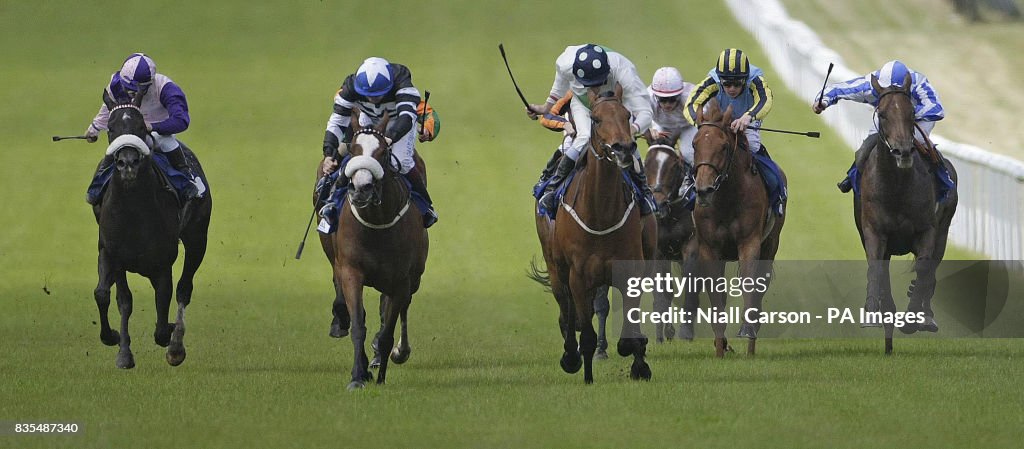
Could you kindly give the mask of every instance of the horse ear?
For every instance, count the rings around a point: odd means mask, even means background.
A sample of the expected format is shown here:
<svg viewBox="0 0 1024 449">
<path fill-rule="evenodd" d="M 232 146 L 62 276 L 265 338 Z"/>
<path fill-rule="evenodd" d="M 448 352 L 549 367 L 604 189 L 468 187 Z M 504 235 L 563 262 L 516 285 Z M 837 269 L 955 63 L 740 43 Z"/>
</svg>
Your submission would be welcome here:
<svg viewBox="0 0 1024 449">
<path fill-rule="evenodd" d="M 722 122 L 726 124 L 730 123 L 732 121 L 732 117 L 733 109 L 732 105 L 730 104 L 724 112 L 722 116 Z"/>
<path fill-rule="evenodd" d="M 360 118 L 361 112 L 358 107 L 353 107 L 350 120 L 350 127 L 354 136 L 354 134 L 359 132 L 362 128 L 360 124 Z"/>
<path fill-rule="evenodd" d="M 103 103 L 107 106 L 108 110 L 112 109 L 116 106 L 116 102 L 112 98 L 107 90 L 104 90 L 103 93 L 102 97 Z"/>
<path fill-rule="evenodd" d="M 390 116 L 386 111 L 383 115 L 382 119 L 376 129 L 376 130 L 382 134 L 386 131 L 388 124 L 390 120 Z"/>
<path fill-rule="evenodd" d="M 704 108 L 702 105 L 698 105 L 694 104 L 693 106 L 696 111 L 696 118 L 695 123 L 698 127 L 704 120 L 704 111 L 703 113 Z"/>
<path fill-rule="evenodd" d="M 623 88 L 621 84 L 617 82 L 615 86 L 614 95 L 617 100 L 621 100 L 623 95 Z"/>
<path fill-rule="evenodd" d="M 881 92 L 882 88 L 878 82 L 878 79 L 876 75 L 872 73 L 871 76 L 871 85 L 876 94 Z"/>
<path fill-rule="evenodd" d="M 709 121 L 713 121 L 717 119 L 721 112 L 717 100 L 714 99 L 706 104 L 707 110 L 704 118 Z"/>
<path fill-rule="evenodd" d="M 906 74 L 904 78 L 903 85 L 903 90 L 907 93 L 909 94 L 911 90 L 912 77 L 910 73 L 906 73 Z"/>
<path fill-rule="evenodd" d="M 595 89 L 589 89 L 588 87 L 587 91 L 587 95 L 589 102 L 591 106 L 595 104 L 596 100 L 598 99 L 598 95 L 595 91 Z"/>
</svg>

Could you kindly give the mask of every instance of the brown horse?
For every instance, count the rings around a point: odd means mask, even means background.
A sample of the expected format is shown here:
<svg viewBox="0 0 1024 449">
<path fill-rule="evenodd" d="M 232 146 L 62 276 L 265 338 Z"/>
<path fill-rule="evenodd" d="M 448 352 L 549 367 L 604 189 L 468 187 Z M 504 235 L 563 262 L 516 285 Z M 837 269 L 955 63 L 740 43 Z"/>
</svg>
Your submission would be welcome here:
<svg viewBox="0 0 1024 449">
<path fill-rule="evenodd" d="M 696 240 L 691 238 L 694 233 L 692 214 L 685 206 L 679 190 L 686 175 L 684 160 L 673 147 L 663 144 L 650 145 L 644 163 L 648 181 L 658 207 L 657 213 L 658 241 L 654 259 L 658 261 L 677 261 L 683 268 L 683 274 L 694 271 L 692 264 L 696 262 L 697 247 Z M 654 312 L 666 312 L 671 304 L 672 297 L 669 293 L 655 291 Z M 674 330 L 671 324 L 656 323 L 656 341 L 660 343 L 665 339 L 672 339 Z M 693 340 L 693 326 L 692 322 L 680 324 L 680 337 L 689 340 Z M 659 272 L 667 272 L 671 269 L 670 262 L 667 266 L 658 267 Z M 697 308 L 696 304 L 688 304 L 686 309 L 691 311 Z"/>
<path fill-rule="evenodd" d="M 589 95 L 592 112 L 593 128 L 590 144 L 581 168 L 569 186 L 553 224 L 544 216 L 537 216 L 537 228 L 549 273 L 550 286 L 560 308 L 559 324 L 564 340 L 564 351 L 560 364 L 567 373 L 575 373 L 584 367 L 584 382 L 593 383 L 592 361 L 597 347 L 597 335 L 593 327 L 593 298 L 600 287 L 612 284 L 612 263 L 617 260 L 644 260 L 653 256 L 657 230 L 653 215 L 641 219 L 631 189 L 624 183 L 622 169 L 632 164 L 636 144 L 629 127 L 630 113 L 622 104 L 622 87 L 617 85 L 613 95 Z M 645 360 L 647 339 L 640 332 L 639 324 L 632 324 L 624 316 L 622 334 L 616 348 L 621 356 L 634 356 L 631 372 L 631 378 L 650 380 L 651 372 Z M 624 315 L 629 309 L 639 307 L 639 298 L 624 296 Z M 577 329 L 580 333 L 579 344 L 576 338 Z"/>
<path fill-rule="evenodd" d="M 185 311 L 192 298 L 194 276 L 205 257 L 212 206 L 211 193 L 190 201 L 181 209 L 175 193 L 165 188 L 152 152 L 143 141 L 147 137 L 146 124 L 140 109 L 142 95 L 135 95 L 131 103 L 117 104 L 105 93 L 104 100 L 111 112 L 108 124 L 108 154 L 114 158 L 116 169 L 100 203 L 92 208 L 99 227 L 98 283 L 93 293 L 100 316 L 100 340 L 108 346 L 120 345 L 115 366 L 129 370 L 135 366 L 128 326 L 133 309 L 133 297 L 127 282 L 126 272 L 134 272 L 148 278 L 154 290 L 157 317 L 154 338 L 157 345 L 167 347 L 166 360 L 172 366 L 179 366 L 186 357 L 184 342 L 185 328 Z M 175 292 L 172 269 L 178 255 L 179 239 L 184 247 L 184 264 L 176 289 L 177 311 L 175 323 L 168 322 L 171 295 Z M 116 299 L 121 318 L 120 332 L 111 329 L 108 318 L 111 285 L 116 285 Z M 193 153 L 183 146 L 181 150 L 197 173 L 206 179 L 203 169 Z"/>
<path fill-rule="evenodd" d="M 745 136 L 730 130 L 729 126 L 732 121 L 731 105 L 723 114 L 715 101 L 711 101 L 707 113 L 697 110 L 698 131 L 694 141 L 695 159 L 695 187 L 697 191 L 697 203 L 693 214 L 699 251 L 699 273 L 717 279 L 724 275 L 726 261 L 739 261 L 739 276 L 743 278 L 762 278 L 766 291 L 775 256 L 778 249 L 784 217 L 777 217 L 771 210 L 768 194 L 756 167 L 752 153 L 744 148 Z M 750 288 L 744 295 L 744 321 L 738 336 L 749 338 L 748 354 L 754 355 L 759 324 L 748 320 L 748 309 L 754 309 L 760 313 L 764 292 Z M 716 356 L 722 357 L 729 346 L 725 336 L 726 322 L 712 323 L 715 336 Z M 725 292 L 710 291 L 711 305 L 719 311 L 725 311 Z M 696 292 L 687 294 L 696 298 Z M 752 318 L 757 316 L 755 312 L 750 312 Z"/>
<path fill-rule="evenodd" d="M 910 300 L 907 312 L 924 312 L 924 322 L 909 324 L 899 329 L 908 334 L 918 330 L 937 332 L 938 326 L 934 319 L 930 303 L 936 284 L 935 271 L 945 252 L 948 230 L 958 202 L 955 185 L 946 201 L 937 204 L 934 167 L 921 158 L 914 146 L 914 108 L 910 95 L 910 77 L 909 73 L 901 86 L 882 88 L 873 75 L 872 86 L 880 97 L 876 109 L 879 131 L 874 149 L 857 161 L 860 173 L 860 194 L 854 198 L 854 216 L 868 263 L 866 312 L 895 313 L 896 309 L 891 290 L 889 268 L 891 256 L 914 252 L 916 277 L 908 294 Z M 892 352 L 893 324 L 884 324 L 886 355 Z M 956 172 L 951 163 L 943 158 L 943 163 L 956 185 Z M 878 327 L 877 321 L 868 326 Z"/>
<path fill-rule="evenodd" d="M 354 350 L 354 362 L 349 390 L 361 388 L 372 378 L 364 346 L 366 338 L 366 315 L 363 305 L 363 286 L 372 287 L 382 293 L 383 327 L 379 335 L 378 346 L 383 354 L 390 353 L 394 345 L 394 331 L 400 315 L 405 316 L 412 298 L 419 288 L 428 253 L 428 235 L 420 215 L 411 201 L 410 190 L 399 172 L 391 166 L 391 150 L 383 134 L 388 122 L 384 119 L 377 128 L 360 128 L 358 110 L 353 110 L 352 126 L 354 135 L 350 150 L 353 157 L 346 166 L 344 174 L 350 181 L 347 200 L 339 213 L 337 230 L 334 243 L 334 270 L 336 283 L 341 286 L 348 315 L 351 319 L 351 334 Z M 385 384 L 389 358 L 382 357 L 376 383 Z"/>
</svg>

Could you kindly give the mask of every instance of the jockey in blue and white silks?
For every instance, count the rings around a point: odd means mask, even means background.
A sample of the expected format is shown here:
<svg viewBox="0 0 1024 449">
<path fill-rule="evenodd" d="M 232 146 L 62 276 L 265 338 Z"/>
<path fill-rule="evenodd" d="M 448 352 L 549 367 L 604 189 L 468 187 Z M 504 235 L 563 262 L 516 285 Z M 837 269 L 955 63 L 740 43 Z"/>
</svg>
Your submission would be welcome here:
<svg viewBox="0 0 1024 449">
<path fill-rule="evenodd" d="M 599 45 L 588 44 L 569 46 L 557 57 L 555 78 L 545 104 L 528 106 L 526 113 L 533 120 L 548 113 L 558 100 L 571 90 L 570 113 L 575 135 L 554 172 L 540 201 L 546 210 L 551 210 L 555 205 L 555 190 L 575 167 L 575 163 L 590 144 L 592 123 L 588 92 L 599 94 L 614 91 L 616 85 L 622 86 L 622 104 L 631 114 L 631 130 L 634 135 L 644 133 L 650 128 L 653 114 L 645 84 L 639 76 L 635 65 L 623 55 Z M 639 151 L 634 150 L 634 163 L 630 172 L 635 182 L 643 191 L 641 202 L 641 213 L 645 215 L 657 209 L 647 183 Z"/>
<path fill-rule="evenodd" d="M 911 77 L 910 96 L 914 106 L 916 128 L 914 134 L 915 140 L 924 144 L 936 122 L 944 118 L 944 110 L 935 90 L 924 75 L 910 69 L 901 61 L 893 60 L 888 62 L 880 69 L 860 77 L 832 85 L 825 89 L 823 96 L 815 98 L 811 106 L 813 111 L 819 114 L 828 107 L 834 105 L 840 100 L 848 100 L 871 105 L 877 107 L 879 98 L 872 86 L 871 80 L 873 76 L 877 78 L 879 85 L 883 88 L 894 86 L 902 87 L 907 75 Z M 878 131 L 876 122 L 858 152 L 856 160 L 867 150 L 875 145 Z M 837 185 L 845 193 L 853 187 L 849 176 Z"/>
<path fill-rule="evenodd" d="M 206 189 L 202 180 L 194 175 L 181 149 L 181 144 L 174 135 L 185 131 L 190 123 L 187 100 L 181 88 L 168 77 L 157 72 L 155 62 L 145 53 L 133 53 L 123 63 L 120 69 L 112 74 L 111 79 L 105 88 L 106 95 L 116 104 L 128 104 L 135 95 L 142 94 L 143 98 L 139 109 L 143 116 L 152 141 L 152 146 L 159 149 L 175 168 L 188 178 L 192 185 L 185 188 L 183 194 L 186 199 L 202 196 Z M 91 143 L 96 141 L 100 132 L 108 129 L 108 122 L 110 115 L 110 106 L 104 102 L 88 127 L 85 133 L 87 140 Z M 91 204 L 97 204 L 102 188 L 95 179 L 87 195 L 87 201 Z M 100 166 L 96 176 L 114 161 L 108 156 Z"/>
</svg>

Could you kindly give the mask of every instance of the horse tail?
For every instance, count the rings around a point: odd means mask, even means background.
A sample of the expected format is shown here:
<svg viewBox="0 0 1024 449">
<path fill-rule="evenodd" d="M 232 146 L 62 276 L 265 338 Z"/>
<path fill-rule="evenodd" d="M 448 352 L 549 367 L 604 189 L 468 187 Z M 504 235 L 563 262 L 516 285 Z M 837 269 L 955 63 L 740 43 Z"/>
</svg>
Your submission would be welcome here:
<svg viewBox="0 0 1024 449">
<path fill-rule="evenodd" d="M 531 258 L 530 267 L 527 271 L 527 277 L 545 287 L 547 292 L 551 292 L 550 276 L 547 270 L 543 270 L 538 267 L 536 263 L 536 258 Z"/>
</svg>

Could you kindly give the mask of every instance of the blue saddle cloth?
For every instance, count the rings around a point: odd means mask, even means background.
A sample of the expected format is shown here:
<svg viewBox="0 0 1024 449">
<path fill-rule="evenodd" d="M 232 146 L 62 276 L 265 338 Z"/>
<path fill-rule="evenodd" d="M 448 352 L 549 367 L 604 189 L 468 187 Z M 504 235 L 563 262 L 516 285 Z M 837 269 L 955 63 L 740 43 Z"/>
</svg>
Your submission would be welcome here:
<svg viewBox="0 0 1024 449">
<path fill-rule="evenodd" d="M 420 212 L 425 221 L 425 227 L 429 227 L 437 219 L 429 212 L 432 208 L 420 194 L 412 190 L 410 181 L 403 176 L 401 178 L 410 192 L 411 201 Z M 347 198 L 347 192 L 349 188 L 349 184 L 342 186 L 337 186 L 330 197 L 327 202 L 334 205 L 334 210 L 340 212 Z M 339 169 L 325 177 L 325 186 L 333 185 L 344 170 L 343 168 L 351 156 L 347 156 L 339 166 Z M 324 217 L 329 230 L 324 232 L 322 227 L 318 227 L 318 231 L 326 234 L 334 233 L 337 229 L 338 219 L 338 214 L 333 214 L 332 216 Z"/>
<path fill-rule="evenodd" d="M 782 216 L 784 213 L 784 203 L 788 196 L 787 186 L 783 179 L 780 168 L 777 163 L 772 160 L 764 145 L 758 152 L 753 154 L 753 158 L 768 193 L 771 207 L 777 216 Z M 685 200 L 685 207 L 689 210 L 693 210 L 696 198 L 696 190 L 691 188 L 687 193 Z M 689 174 L 686 176 L 693 176 Z"/>
<path fill-rule="evenodd" d="M 188 176 L 174 168 L 174 167 L 163 153 L 154 150 L 151 154 L 152 161 L 165 176 L 164 176 L 167 181 L 176 192 L 181 203 L 185 203 L 185 198 L 184 193 L 186 188 L 192 185 L 192 180 Z M 111 179 L 116 169 L 115 163 L 111 165 L 96 175 L 87 190 L 87 194 L 91 197 L 100 198 Z M 202 194 L 205 196 L 210 194 L 210 184 L 204 176 L 200 176 L 207 190 Z"/>
<path fill-rule="evenodd" d="M 949 193 L 955 186 L 955 185 L 944 163 L 935 166 L 935 186 L 937 190 L 936 203 L 944 203 L 949 197 Z M 852 184 L 853 189 L 855 196 L 860 196 L 860 174 L 855 162 L 848 171 L 848 175 Z"/>
<path fill-rule="evenodd" d="M 553 220 L 557 214 L 558 206 L 565 194 L 569 185 L 578 172 L 577 170 L 573 170 L 558 187 L 555 192 L 555 207 L 549 210 L 539 203 L 537 206 L 537 215 L 544 215 Z M 630 169 L 622 169 L 622 177 L 633 193 L 636 201 L 643 201 L 643 192 L 633 179 L 630 173 Z M 536 200 L 540 200 L 550 182 L 550 179 L 534 188 L 533 196 Z"/>
</svg>

